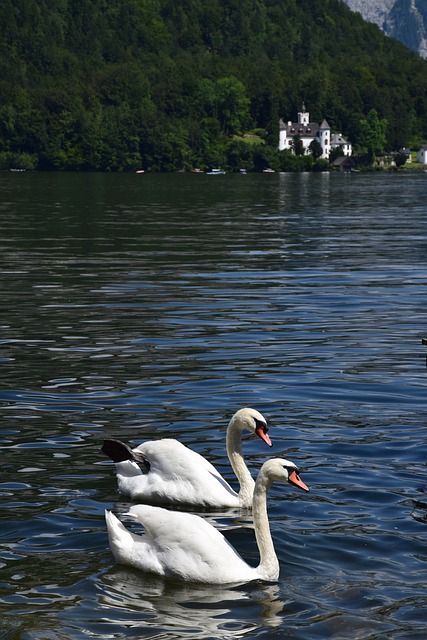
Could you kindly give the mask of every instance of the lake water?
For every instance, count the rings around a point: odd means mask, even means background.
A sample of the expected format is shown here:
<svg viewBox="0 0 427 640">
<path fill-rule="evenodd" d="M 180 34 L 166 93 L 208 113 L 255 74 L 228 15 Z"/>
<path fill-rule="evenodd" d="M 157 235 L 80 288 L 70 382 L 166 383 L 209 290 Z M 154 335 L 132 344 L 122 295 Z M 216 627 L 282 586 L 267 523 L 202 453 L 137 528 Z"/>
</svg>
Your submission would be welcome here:
<svg viewBox="0 0 427 640">
<path fill-rule="evenodd" d="M 421 338 L 427 337 L 427 174 L 403 174 L 142 175 L 1 173 L 0 180 L 1 295 L 0 300 L 0 452 L 0 636 L 1 640 L 166 639 L 289 638 L 293 640 L 402 640 L 427 638 L 426 354 Z M 225 428 L 233 412 L 244 405 L 256 408 L 269 420 L 273 449 L 248 438 L 243 450 L 253 474 L 269 456 L 285 456 L 298 464 L 311 493 L 306 494 L 288 486 L 274 485 L 269 496 L 269 517 L 282 575 L 277 584 L 256 583 L 230 588 L 175 583 L 115 565 L 108 547 L 103 511 L 106 507 L 123 514 L 130 502 L 117 492 L 114 465 L 99 452 L 105 436 L 136 444 L 151 438 L 176 437 L 207 457 L 235 485 L 225 451 Z M 226 510 L 208 515 L 251 564 L 258 561 L 250 515 Z"/>
</svg>

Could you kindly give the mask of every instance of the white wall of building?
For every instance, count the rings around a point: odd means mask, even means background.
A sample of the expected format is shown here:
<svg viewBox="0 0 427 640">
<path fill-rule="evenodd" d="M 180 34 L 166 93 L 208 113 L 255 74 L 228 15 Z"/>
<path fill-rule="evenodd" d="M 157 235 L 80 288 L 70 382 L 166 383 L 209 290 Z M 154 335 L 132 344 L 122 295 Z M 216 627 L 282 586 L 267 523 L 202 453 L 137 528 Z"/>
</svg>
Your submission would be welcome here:
<svg viewBox="0 0 427 640">
<path fill-rule="evenodd" d="M 303 105 L 302 109 L 298 114 L 298 119 L 297 123 L 287 122 L 280 121 L 279 142 L 279 150 L 293 150 L 293 139 L 295 135 L 299 135 L 306 155 L 310 153 L 309 148 L 312 141 L 316 139 L 320 144 L 322 148 L 322 158 L 328 159 L 332 148 L 340 147 L 343 155 L 352 155 L 352 145 L 340 134 L 332 134 L 328 123 L 324 120 L 320 126 L 316 123 L 312 123 L 313 135 L 310 135 L 310 121 L 309 114 Z"/>
</svg>

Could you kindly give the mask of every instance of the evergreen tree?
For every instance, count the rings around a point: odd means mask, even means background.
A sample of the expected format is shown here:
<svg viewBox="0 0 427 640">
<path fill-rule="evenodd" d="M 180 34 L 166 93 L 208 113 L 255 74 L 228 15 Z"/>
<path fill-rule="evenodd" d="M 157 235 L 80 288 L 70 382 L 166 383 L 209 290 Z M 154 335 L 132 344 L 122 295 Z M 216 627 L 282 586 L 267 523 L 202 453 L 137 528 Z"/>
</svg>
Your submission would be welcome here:
<svg viewBox="0 0 427 640">
<path fill-rule="evenodd" d="M 309 146 L 309 150 L 311 154 L 315 160 L 321 157 L 323 152 L 322 147 L 318 140 L 314 139 L 310 144 Z"/>
<path fill-rule="evenodd" d="M 419 145 L 427 140 L 427 61 L 381 33 L 338 0 L 214 0 L 205 3 L 200 0 L 55 0 L 4 0 L 0 4 L 0 167 L 21 166 L 55 170 L 95 170 L 122 171 L 140 169 L 170 171 L 188 167 L 243 163 L 254 168 L 295 163 L 277 152 L 279 119 L 294 114 L 305 99 L 316 121 L 327 118 L 332 130 L 343 132 L 354 144 L 362 145 L 371 156 L 387 150 Z M 233 137 L 255 128 L 264 129 L 263 144 L 253 145 L 248 137 L 241 136 L 241 142 L 252 148 L 245 149 L 233 145 Z"/>
<path fill-rule="evenodd" d="M 376 156 L 383 153 L 386 142 L 386 137 L 387 121 L 384 119 L 380 119 L 376 110 L 375 109 L 371 109 L 367 117 L 360 120 L 360 138 L 359 138 L 361 147 L 365 149 L 371 162 L 375 159 Z"/>
<path fill-rule="evenodd" d="M 293 150 L 295 155 L 298 156 L 303 156 L 305 152 L 303 142 L 300 135 L 296 134 L 293 138 Z"/>
</svg>

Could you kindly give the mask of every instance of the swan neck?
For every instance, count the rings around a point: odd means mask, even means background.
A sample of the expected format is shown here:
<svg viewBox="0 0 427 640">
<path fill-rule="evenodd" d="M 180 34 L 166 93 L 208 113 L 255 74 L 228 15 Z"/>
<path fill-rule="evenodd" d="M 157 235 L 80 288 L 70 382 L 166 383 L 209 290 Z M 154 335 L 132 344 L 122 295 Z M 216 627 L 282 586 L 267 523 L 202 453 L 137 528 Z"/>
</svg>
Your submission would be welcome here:
<svg viewBox="0 0 427 640">
<path fill-rule="evenodd" d="M 272 482 L 261 469 L 256 482 L 253 500 L 253 518 L 257 543 L 260 555 L 260 562 L 257 569 L 259 574 L 262 579 L 274 581 L 278 579 L 279 573 L 279 564 L 272 540 L 267 510 L 267 494 Z"/>
<path fill-rule="evenodd" d="M 239 498 L 242 506 L 247 507 L 251 506 L 255 483 L 247 467 L 242 454 L 241 439 L 244 426 L 235 419 L 231 419 L 227 431 L 226 441 L 227 453 L 231 465 L 240 485 Z"/>
</svg>

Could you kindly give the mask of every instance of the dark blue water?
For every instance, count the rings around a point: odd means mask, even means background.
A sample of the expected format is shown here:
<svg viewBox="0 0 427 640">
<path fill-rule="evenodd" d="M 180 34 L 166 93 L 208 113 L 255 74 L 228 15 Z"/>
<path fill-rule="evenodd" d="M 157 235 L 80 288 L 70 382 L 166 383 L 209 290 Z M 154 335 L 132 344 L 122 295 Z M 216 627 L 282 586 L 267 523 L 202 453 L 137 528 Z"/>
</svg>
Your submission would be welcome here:
<svg viewBox="0 0 427 640">
<path fill-rule="evenodd" d="M 427 334 L 426 295 L 427 269 L 427 174 L 345 175 L 75 175 L 3 173 L 0 180 L 0 454 L 0 639 L 11 640 L 82 640 L 88 638 L 257 638 L 399 640 L 426 638 L 427 572 L 426 417 L 427 348 L 420 343 Z M 233 588 L 181 585 L 116 566 L 108 548 L 103 512 L 108 507 L 121 514 L 130 502 L 117 493 L 113 465 L 98 451 L 105 436 L 136 444 L 148 438 L 175 437 L 202 453 L 234 484 L 225 449 L 225 428 L 235 409 L 251 405 L 268 417 L 273 451 L 250 439 L 244 442 L 245 455 L 254 475 L 266 457 L 283 455 L 299 464 L 309 495 L 281 485 L 273 486 L 268 503 L 272 532 L 282 571 L 278 584 L 252 584 Z M 251 564 L 258 561 L 250 516 L 236 512 L 218 512 L 209 516 Z"/>
</svg>

